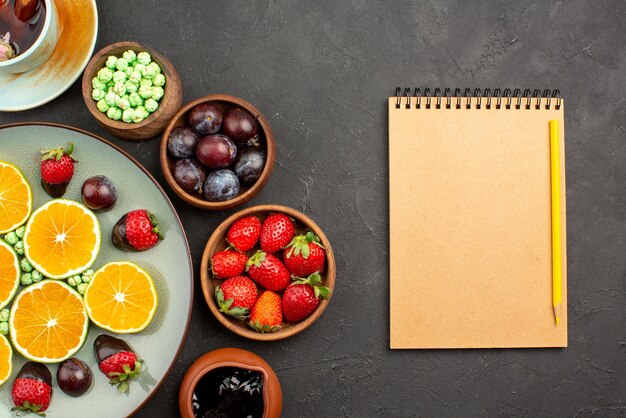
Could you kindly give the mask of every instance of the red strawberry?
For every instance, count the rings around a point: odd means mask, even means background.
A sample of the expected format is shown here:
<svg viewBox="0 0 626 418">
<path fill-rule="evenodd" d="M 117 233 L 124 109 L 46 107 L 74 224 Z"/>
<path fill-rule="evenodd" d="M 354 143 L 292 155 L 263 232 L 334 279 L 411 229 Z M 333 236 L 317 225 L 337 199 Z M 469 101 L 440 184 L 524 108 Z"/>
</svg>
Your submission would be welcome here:
<svg viewBox="0 0 626 418">
<path fill-rule="evenodd" d="M 281 261 L 272 254 L 268 254 L 262 251 L 258 251 L 247 261 L 247 269 L 251 278 L 259 284 L 269 290 L 276 291 L 284 290 L 288 286 L 291 281 L 291 277 L 289 272 Z"/>
<path fill-rule="evenodd" d="M 127 213 L 117 222 L 113 229 L 112 242 L 117 248 L 128 251 L 144 251 L 150 249 L 164 238 L 160 233 L 158 227 L 158 222 L 155 216 L 145 209 L 139 209 Z"/>
<path fill-rule="evenodd" d="M 14 407 L 11 409 L 15 411 L 33 412 L 41 416 L 45 416 L 44 412 L 49 406 L 51 400 L 52 392 L 51 382 L 52 378 L 49 370 L 44 364 L 33 362 L 27 362 L 21 369 L 17 376 L 12 388 L 12 396 Z"/>
<path fill-rule="evenodd" d="M 291 241 L 295 233 L 295 229 L 293 221 L 287 215 L 280 213 L 269 214 L 264 221 L 261 228 L 261 234 L 260 238 L 262 250 L 269 253 L 273 253 L 282 249 Z"/>
<path fill-rule="evenodd" d="M 301 277 L 305 277 L 316 272 L 322 272 L 324 268 L 326 256 L 324 248 L 320 242 L 319 237 L 309 230 L 305 235 L 299 235 L 294 237 L 285 249 L 283 257 L 284 263 L 291 274 Z"/>
<path fill-rule="evenodd" d="M 110 379 L 108 384 L 116 385 L 119 392 L 123 393 L 128 391 L 130 381 L 136 378 L 140 375 L 143 363 L 137 359 L 137 356 L 126 342 L 120 339 L 104 334 L 102 334 L 95 339 L 94 346 L 96 357 L 98 361 L 99 369 Z"/>
<path fill-rule="evenodd" d="M 257 243 L 259 239 L 261 230 L 261 223 L 256 216 L 249 216 L 240 219 L 233 223 L 230 227 L 227 234 L 227 241 L 239 251 L 244 252 L 251 250 Z"/>
<path fill-rule="evenodd" d="M 215 291 L 215 295 L 220 311 L 240 319 L 245 319 L 249 312 L 249 309 L 253 306 L 257 299 L 257 288 L 254 282 L 245 276 L 236 276 L 226 280 L 220 285 L 216 286 Z"/>
<path fill-rule="evenodd" d="M 282 308 L 286 322 L 297 322 L 306 318 L 312 314 L 318 306 L 320 302 L 320 297 L 324 299 L 328 299 L 330 291 L 328 287 L 320 286 L 321 281 L 321 277 L 318 273 L 314 273 L 306 279 L 298 278 L 294 278 L 295 281 L 287 287 L 283 295 Z"/>
<path fill-rule="evenodd" d="M 259 297 L 251 309 L 249 319 L 249 326 L 259 332 L 273 332 L 281 328 L 282 320 L 281 299 L 279 295 L 266 289 Z"/>
<path fill-rule="evenodd" d="M 71 156 L 74 150 L 74 146 L 71 142 L 66 150 L 60 148 L 48 150 L 41 150 L 42 160 L 40 164 L 41 182 L 43 187 L 50 196 L 54 198 L 59 198 L 65 193 L 67 186 L 72 178 L 74 173 L 74 165 L 75 161 Z"/>
<path fill-rule="evenodd" d="M 215 278 L 221 279 L 225 279 L 237 276 L 243 273 L 246 268 L 246 264 L 249 258 L 243 253 L 231 249 L 227 249 L 216 253 L 211 257 L 211 269 Z"/>
</svg>

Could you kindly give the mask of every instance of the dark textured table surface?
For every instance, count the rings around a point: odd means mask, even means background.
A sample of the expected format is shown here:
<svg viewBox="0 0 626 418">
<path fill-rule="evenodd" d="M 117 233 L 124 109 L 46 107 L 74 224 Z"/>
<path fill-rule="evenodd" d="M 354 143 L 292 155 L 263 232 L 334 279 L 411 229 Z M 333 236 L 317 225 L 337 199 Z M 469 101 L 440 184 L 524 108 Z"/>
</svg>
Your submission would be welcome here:
<svg viewBox="0 0 626 418">
<path fill-rule="evenodd" d="M 138 417 L 177 416 L 179 386 L 186 369 L 203 353 L 221 347 L 242 347 L 258 353 L 274 367 L 283 385 L 285 417 L 458 416 L 626 416 L 626 142 L 626 3 L 622 1 L 419 1 L 286 1 L 99 1 L 100 27 L 96 50 L 114 41 L 133 40 L 153 46 L 171 60 L 183 78 L 185 102 L 210 93 L 228 93 L 250 100 L 268 117 L 277 138 L 277 164 L 269 184 L 251 204 L 276 203 L 298 208 L 313 217 L 325 230 L 335 249 L 338 267 L 336 291 L 327 311 L 310 330 L 283 342 L 257 343 L 240 338 L 223 328 L 206 308 L 196 276 L 196 293 L 187 340 L 171 374 Z M 566 129 L 569 301 L 569 348 L 560 350 L 389 351 L 388 310 L 387 98 L 398 84 L 413 86 L 560 88 L 566 100 Z M 159 139 L 133 144 L 109 136 L 89 114 L 81 98 L 79 82 L 74 84 L 64 95 L 37 110 L 0 115 L 0 122 L 51 121 L 74 125 L 108 138 L 138 158 L 163 184 L 175 205 L 187 230 L 197 277 L 202 249 L 213 228 L 230 213 L 207 213 L 187 206 L 166 186 L 158 161 Z"/>
</svg>

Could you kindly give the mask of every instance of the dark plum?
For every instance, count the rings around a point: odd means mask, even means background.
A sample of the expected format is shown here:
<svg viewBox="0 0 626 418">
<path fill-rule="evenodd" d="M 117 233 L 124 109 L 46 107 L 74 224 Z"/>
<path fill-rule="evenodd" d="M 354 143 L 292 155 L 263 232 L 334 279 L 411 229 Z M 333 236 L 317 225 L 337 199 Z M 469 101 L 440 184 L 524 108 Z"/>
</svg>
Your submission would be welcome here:
<svg viewBox="0 0 626 418">
<path fill-rule="evenodd" d="M 223 132 L 235 142 L 238 144 L 246 143 L 258 136 L 258 124 L 253 115 L 246 110 L 239 108 L 232 108 L 225 116 L 223 122 Z"/>
<path fill-rule="evenodd" d="M 226 136 L 219 134 L 215 134 L 213 135 L 209 135 L 201 139 L 196 150 L 196 154 L 199 161 L 207 167 L 211 169 L 216 169 L 228 167 L 235 159 L 237 155 L 237 150 L 236 146 L 231 139 Z"/>
<path fill-rule="evenodd" d="M 103 175 L 99 175 L 88 178 L 83 184 L 81 192 L 83 204 L 95 212 L 102 212 L 110 209 L 117 203 L 117 191 L 112 181 L 107 177 Z"/>
<path fill-rule="evenodd" d="M 239 154 L 237 159 L 233 167 L 233 170 L 238 177 L 241 183 L 248 185 L 255 183 L 261 175 L 265 166 L 266 156 L 265 152 L 253 147 L 243 149 Z"/>
<path fill-rule="evenodd" d="M 57 371 L 57 381 L 61 390 L 69 396 L 76 397 L 83 395 L 90 387 L 92 383 L 92 374 L 90 369 L 86 363 L 81 360 L 74 358 L 69 358 L 60 364 Z"/>
<path fill-rule="evenodd" d="M 212 134 L 218 132 L 222 125 L 223 118 L 221 109 L 213 103 L 203 103 L 192 108 L 188 116 L 188 124 L 202 135 Z"/>
<path fill-rule="evenodd" d="M 195 193 L 202 194 L 202 188 L 206 178 L 206 169 L 195 159 L 181 159 L 176 161 L 174 166 L 173 175 L 175 180 L 179 186 L 189 193 Z"/>
<path fill-rule="evenodd" d="M 206 200 L 211 201 L 218 202 L 230 200 L 234 198 L 239 194 L 240 186 L 237 176 L 231 170 L 225 169 L 221 169 L 211 173 L 208 175 L 204 185 L 204 196 Z"/>
<path fill-rule="evenodd" d="M 178 158 L 188 158 L 194 156 L 196 151 L 196 148 L 201 137 L 194 129 L 185 126 L 183 127 L 177 127 L 173 129 L 168 137 L 167 148 L 171 156 Z"/>
</svg>

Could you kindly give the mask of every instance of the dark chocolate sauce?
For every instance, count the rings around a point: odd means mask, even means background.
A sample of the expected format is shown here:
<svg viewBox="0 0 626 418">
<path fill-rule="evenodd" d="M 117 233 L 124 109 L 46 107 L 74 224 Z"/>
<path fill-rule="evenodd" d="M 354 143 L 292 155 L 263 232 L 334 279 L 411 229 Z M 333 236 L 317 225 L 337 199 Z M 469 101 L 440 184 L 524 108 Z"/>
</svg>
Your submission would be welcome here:
<svg viewBox="0 0 626 418">
<path fill-rule="evenodd" d="M 194 417 L 199 418 L 261 418 L 264 412 L 263 389 L 263 377 L 261 373 L 255 371 L 233 367 L 221 367 L 210 371 L 199 380 L 194 389 L 192 402 L 194 411 Z"/>
<path fill-rule="evenodd" d="M 99 363 L 114 354 L 121 352 L 133 352 L 129 345 L 124 341 L 109 335 L 103 334 L 98 336 L 94 342 L 94 348 L 96 357 Z"/>
<path fill-rule="evenodd" d="M 28 378 L 38 380 L 51 385 L 52 378 L 51 373 L 47 367 L 43 364 L 35 362 L 28 362 L 23 365 L 16 378 Z"/>
<path fill-rule="evenodd" d="M 62 197 L 65 193 L 69 182 L 65 183 L 59 183 L 55 184 L 44 182 L 42 178 L 41 184 L 44 189 L 50 196 L 54 198 L 58 198 Z"/>
</svg>

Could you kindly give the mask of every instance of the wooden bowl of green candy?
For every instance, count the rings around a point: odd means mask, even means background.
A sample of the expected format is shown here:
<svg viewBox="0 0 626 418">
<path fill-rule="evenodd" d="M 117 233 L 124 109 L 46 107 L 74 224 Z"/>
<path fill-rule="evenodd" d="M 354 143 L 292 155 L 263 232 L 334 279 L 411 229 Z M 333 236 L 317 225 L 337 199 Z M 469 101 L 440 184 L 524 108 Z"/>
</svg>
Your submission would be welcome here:
<svg viewBox="0 0 626 418">
<path fill-rule="evenodd" d="M 180 77 L 170 61 L 153 49 L 134 42 L 118 42 L 101 49 L 89 62 L 83 74 L 82 85 L 83 98 L 88 109 L 104 128 L 117 137 L 134 141 L 140 141 L 152 138 L 161 134 L 172 117 L 182 105 L 183 91 Z"/>
</svg>

